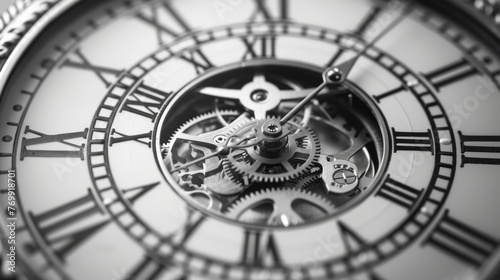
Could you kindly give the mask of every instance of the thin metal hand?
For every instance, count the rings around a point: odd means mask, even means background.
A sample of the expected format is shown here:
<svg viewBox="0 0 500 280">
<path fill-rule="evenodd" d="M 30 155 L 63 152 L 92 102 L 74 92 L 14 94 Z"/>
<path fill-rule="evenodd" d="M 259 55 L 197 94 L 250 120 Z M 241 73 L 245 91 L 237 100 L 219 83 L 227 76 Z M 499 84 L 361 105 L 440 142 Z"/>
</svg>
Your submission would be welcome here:
<svg viewBox="0 0 500 280">
<path fill-rule="evenodd" d="M 357 55 L 345 62 L 335 67 L 330 67 L 326 69 L 323 73 L 323 83 L 321 84 L 313 91 L 307 96 L 296 106 L 286 115 L 280 120 L 280 124 L 283 125 L 289 121 L 298 113 L 303 109 L 326 87 L 331 84 L 339 84 L 344 82 L 351 71 L 353 67 L 360 57 L 370 48 L 403 20 L 406 16 L 409 10 L 409 5 L 403 8 L 403 12 L 380 33 L 360 51 Z"/>
<path fill-rule="evenodd" d="M 381 32 L 372 40 L 359 52 L 352 58 L 338 65 L 326 70 L 332 70 L 337 69 L 340 74 L 340 80 L 334 82 L 339 83 L 343 83 L 351 71 L 353 67 L 361 56 L 376 43 L 386 35 L 404 19 L 405 19 L 409 10 L 410 5 L 406 3 L 406 5 L 403 9 L 402 13 L 393 21 Z"/>
</svg>

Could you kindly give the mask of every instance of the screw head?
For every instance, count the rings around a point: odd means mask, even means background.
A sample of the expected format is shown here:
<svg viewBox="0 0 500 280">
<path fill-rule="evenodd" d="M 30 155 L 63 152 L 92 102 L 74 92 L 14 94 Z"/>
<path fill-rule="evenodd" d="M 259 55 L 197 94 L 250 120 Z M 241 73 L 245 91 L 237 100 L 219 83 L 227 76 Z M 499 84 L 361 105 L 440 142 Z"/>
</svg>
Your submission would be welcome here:
<svg viewBox="0 0 500 280">
<path fill-rule="evenodd" d="M 347 169 L 341 169 L 343 170 L 339 170 L 334 173 L 333 178 L 335 182 L 336 183 L 340 185 L 347 185 L 355 183 L 357 179 L 357 177 L 353 170 Z"/>
<path fill-rule="evenodd" d="M 252 101 L 259 103 L 262 102 L 267 101 L 269 92 L 263 89 L 257 89 L 251 93 L 251 97 Z"/>
<path fill-rule="evenodd" d="M 280 123 L 277 121 L 273 120 L 265 123 L 262 128 L 263 132 L 266 136 L 276 137 L 281 135 L 282 131 L 282 127 Z"/>
<path fill-rule="evenodd" d="M 343 74 L 341 70 L 337 68 L 333 68 L 327 72 L 327 77 L 329 80 L 329 81 L 334 83 L 341 82 L 343 78 Z"/>
<path fill-rule="evenodd" d="M 214 143 L 218 144 L 222 144 L 226 142 L 227 141 L 227 137 L 223 135 L 218 135 L 214 137 Z"/>
</svg>

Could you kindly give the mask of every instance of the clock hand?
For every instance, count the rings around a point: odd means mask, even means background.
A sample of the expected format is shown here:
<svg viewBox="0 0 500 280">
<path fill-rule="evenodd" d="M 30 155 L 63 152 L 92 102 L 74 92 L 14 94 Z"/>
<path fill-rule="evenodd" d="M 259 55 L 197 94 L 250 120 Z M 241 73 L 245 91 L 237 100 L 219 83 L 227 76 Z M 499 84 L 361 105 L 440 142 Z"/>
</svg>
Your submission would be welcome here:
<svg viewBox="0 0 500 280">
<path fill-rule="evenodd" d="M 327 68 L 323 73 L 323 83 L 321 84 L 315 89 L 310 93 L 298 104 L 287 114 L 280 120 L 280 125 L 284 125 L 289 121 L 299 112 L 307 106 L 311 101 L 313 99 L 325 88 L 330 84 L 333 84 L 336 79 L 338 79 L 338 73 L 335 69 Z"/>
<path fill-rule="evenodd" d="M 222 99 L 238 101 L 248 110 L 253 112 L 256 119 L 266 119 L 268 113 L 284 102 L 289 101 L 301 100 L 307 96 L 313 89 L 287 90 L 280 89 L 278 86 L 266 80 L 264 74 L 260 73 L 256 73 L 253 80 L 240 89 L 231 89 L 215 87 L 204 87 L 198 90 L 199 93 L 213 97 Z M 344 94 L 345 90 L 340 89 L 324 90 L 319 93 L 323 95 L 330 94 Z"/>
<path fill-rule="evenodd" d="M 403 8 L 403 12 L 394 20 L 381 32 L 372 40 L 359 52 L 352 58 L 338 65 L 328 69 L 325 71 L 333 70 L 339 73 L 334 77 L 338 79 L 332 82 L 335 83 L 340 83 L 344 82 L 347 77 L 358 60 L 365 52 L 386 35 L 404 19 L 409 11 L 409 4 Z"/>
<path fill-rule="evenodd" d="M 356 55 L 352 58 L 337 66 L 332 67 L 328 67 L 323 73 L 323 83 L 321 84 L 313 91 L 307 96 L 295 107 L 286 115 L 280 120 L 280 124 L 283 125 L 289 121 L 299 112 L 311 102 L 323 89 L 329 85 L 334 84 L 339 84 L 344 82 L 355 64 L 362 55 L 377 42 L 396 26 L 405 18 L 407 14 L 409 5 L 404 8 L 402 13 L 393 21 L 380 33 L 370 42 Z"/>
<path fill-rule="evenodd" d="M 216 87 L 206 87 L 199 90 L 199 93 L 213 97 L 232 100 L 236 100 L 240 99 L 242 93 L 243 93 L 241 89 L 232 89 Z M 281 101 L 290 101 L 304 98 L 314 89 L 310 88 L 295 90 L 280 90 L 274 93 L 269 94 L 277 94 L 280 98 Z M 331 91 L 325 90 L 321 92 L 320 91 L 320 95 L 335 94 L 338 92 L 336 91 Z"/>
</svg>

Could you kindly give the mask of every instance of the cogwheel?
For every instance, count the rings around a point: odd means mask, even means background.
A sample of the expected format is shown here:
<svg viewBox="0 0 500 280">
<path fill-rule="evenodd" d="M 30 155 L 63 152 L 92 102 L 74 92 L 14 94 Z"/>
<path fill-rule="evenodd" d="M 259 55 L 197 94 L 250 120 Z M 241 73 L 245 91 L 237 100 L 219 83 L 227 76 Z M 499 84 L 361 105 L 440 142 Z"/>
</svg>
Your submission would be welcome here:
<svg viewBox="0 0 500 280">
<path fill-rule="evenodd" d="M 170 169 L 178 167 L 188 162 L 207 156 L 213 152 L 213 148 L 203 142 L 198 142 L 198 139 L 203 139 L 201 135 L 209 135 L 206 137 L 212 143 L 218 139 L 209 133 L 224 136 L 228 129 L 218 120 L 221 116 L 227 119 L 235 119 L 242 114 L 236 111 L 219 111 L 218 113 L 212 112 L 195 117 L 178 128 L 167 144 L 162 147 L 162 152 L 166 166 Z M 195 190 L 204 188 L 214 193 L 222 195 L 231 195 L 240 192 L 242 188 L 242 184 L 226 175 L 223 169 L 223 159 L 218 156 L 214 156 L 176 171 L 172 175 L 178 181 L 179 186 L 187 190 Z"/>
<path fill-rule="evenodd" d="M 321 148 L 319 139 L 312 130 L 297 123 L 288 123 L 287 125 L 290 132 L 286 139 L 287 143 L 279 155 L 280 156 L 268 156 L 262 153 L 259 145 L 256 145 L 244 148 L 235 148 L 227 157 L 233 168 L 241 176 L 247 176 L 251 181 L 258 182 L 283 182 L 299 178 L 301 176 L 308 175 L 310 170 L 318 160 Z M 252 126 L 246 124 L 245 129 Z M 244 135 L 239 132 L 236 132 L 239 136 Z"/>
<path fill-rule="evenodd" d="M 322 183 L 321 175 L 319 174 L 313 174 L 305 176 L 304 176 L 298 179 L 289 181 L 285 183 L 285 187 L 301 189 L 308 190 L 310 190 L 314 187 L 321 183 Z"/>
<path fill-rule="evenodd" d="M 241 176 L 233 167 L 229 160 L 225 158 L 222 162 L 223 169 L 226 177 L 236 184 L 240 185 L 241 186 L 249 186 L 250 184 L 248 177 L 244 176 Z"/>
<path fill-rule="evenodd" d="M 193 118 L 177 128 L 167 143 L 162 145 L 161 150 L 165 165 L 170 169 L 178 165 L 182 165 L 190 156 L 189 154 L 191 150 L 189 141 L 178 138 L 182 135 L 188 135 L 197 136 L 207 132 L 207 128 L 211 126 L 212 131 L 223 128 L 223 125 L 219 122 L 218 117 L 222 116 L 228 118 L 236 118 L 241 114 L 236 111 L 227 111 L 221 111 L 218 113 L 212 112 L 203 114 Z"/>
<path fill-rule="evenodd" d="M 272 189 L 267 189 L 255 192 L 248 195 L 235 202 L 225 213 L 227 217 L 241 222 L 279 227 L 288 227 L 320 219 L 333 213 L 335 207 L 325 198 L 321 196 L 302 189 L 290 188 Z"/>
<path fill-rule="evenodd" d="M 236 111 L 228 110 L 222 110 L 218 112 L 213 112 L 202 114 L 191 119 L 184 123 L 178 128 L 175 131 L 170 138 L 168 142 L 163 144 L 161 148 L 162 148 L 162 153 L 165 157 L 169 152 L 178 139 L 180 133 L 184 133 L 189 130 L 196 128 L 200 130 L 196 132 L 200 134 L 206 132 L 207 125 L 204 125 L 205 121 L 206 123 L 215 122 L 219 122 L 219 117 L 236 117 L 240 115 L 240 113 Z M 220 126 L 224 126 L 221 123 Z"/>
</svg>

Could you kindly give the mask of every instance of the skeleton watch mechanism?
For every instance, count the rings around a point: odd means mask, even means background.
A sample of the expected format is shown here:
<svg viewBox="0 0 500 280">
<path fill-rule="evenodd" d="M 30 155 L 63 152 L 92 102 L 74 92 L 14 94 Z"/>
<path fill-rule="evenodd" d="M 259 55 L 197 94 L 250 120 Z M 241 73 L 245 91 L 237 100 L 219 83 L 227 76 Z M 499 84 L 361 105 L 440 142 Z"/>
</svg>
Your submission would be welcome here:
<svg viewBox="0 0 500 280">
<path fill-rule="evenodd" d="M 233 81 L 227 82 L 216 75 L 197 82 L 196 87 L 185 89 L 184 98 L 178 101 L 179 106 L 165 113 L 177 116 L 186 116 L 178 112 L 188 110 L 192 113 L 189 119 L 179 120 L 178 125 L 173 125 L 171 121 L 162 128 L 162 154 L 166 169 L 178 186 L 177 191 L 195 206 L 218 216 L 239 222 L 276 227 L 287 227 L 315 221 L 338 212 L 370 190 L 370 184 L 380 165 L 380 137 L 367 106 L 358 96 L 355 88 L 344 85 L 328 88 L 292 119 L 283 124 L 278 119 L 296 105 L 308 90 L 311 77 L 321 78 L 319 71 L 288 65 L 267 65 L 262 63 L 250 67 L 228 70 L 238 72 Z M 281 77 L 278 70 L 295 73 L 295 79 Z M 202 93 L 189 98 L 192 92 Z"/>
</svg>

